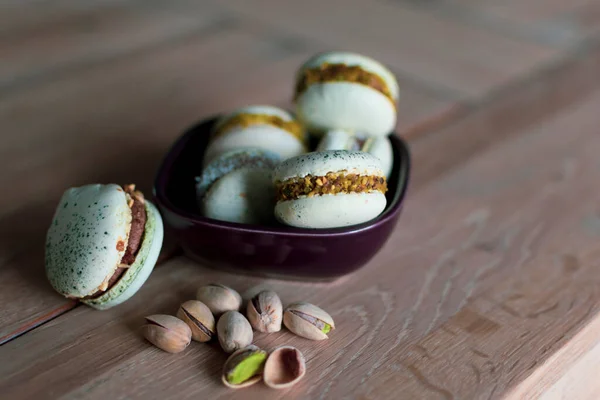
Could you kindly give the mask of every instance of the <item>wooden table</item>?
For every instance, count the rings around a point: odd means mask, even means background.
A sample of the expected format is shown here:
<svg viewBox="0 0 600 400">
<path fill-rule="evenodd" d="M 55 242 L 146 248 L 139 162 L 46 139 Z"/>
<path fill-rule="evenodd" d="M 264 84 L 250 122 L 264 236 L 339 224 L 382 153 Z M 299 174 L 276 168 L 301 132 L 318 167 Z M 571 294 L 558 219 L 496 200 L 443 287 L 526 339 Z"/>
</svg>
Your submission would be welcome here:
<svg viewBox="0 0 600 400">
<path fill-rule="evenodd" d="M 521 0 L 454 0 L 425 2 L 373 0 L 279 2 L 257 1 L 35 1 L 5 0 L 0 5 L 0 151 L 2 195 L 0 199 L 0 398 L 239 398 L 482 399 L 493 398 L 596 399 L 600 390 L 600 241 L 600 157 L 600 0 Z M 226 274 L 200 266 L 181 256 L 168 238 L 158 267 L 139 293 L 121 306 L 102 313 L 64 299 L 53 292 L 45 280 L 43 264 L 44 235 L 59 197 L 67 187 L 93 182 L 136 182 L 147 192 L 161 158 L 183 129 L 202 117 L 248 103 L 269 103 L 289 107 L 295 68 L 314 52 L 336 47 L 369 54 L 388 64 L 398 76 L 402 90 L 398 131 L 410 141 L 415 169 L 403 217 L 389 242 L 373 261 L 352 276 L 327 285 L 272 281 Z M 193 344 L 186 352 L 173 356 L 148 345 L 137 331 L 146 314 L 173 313 L 201 284 L 219 281 L 246 293 L 263 286 L 279 291 L 285 303 L 305 299 L 326 308 L 338 326 L 327 342 L 310 342 L 287 333 L 256 336 L 256 343 L 268 349 L 285 343 L 299 347 L 309 360 L 307 377 L 291 391 L 277 392 L 260 385 L 235 393 L 221 386 L 218 375 L 225 357 L 216 344 Z"/>
</svg>

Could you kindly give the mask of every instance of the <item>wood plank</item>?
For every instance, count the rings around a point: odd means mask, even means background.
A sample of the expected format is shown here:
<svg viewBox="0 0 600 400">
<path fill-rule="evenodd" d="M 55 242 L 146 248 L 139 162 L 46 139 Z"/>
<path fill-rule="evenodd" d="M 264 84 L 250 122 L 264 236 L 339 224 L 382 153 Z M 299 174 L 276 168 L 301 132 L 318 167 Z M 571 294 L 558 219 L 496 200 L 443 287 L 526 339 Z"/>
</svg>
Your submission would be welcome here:
<svg viewBox="0 0 600 400">
<path fill-rule="evenodd" d="M 293 3 L 284 3 L 266 0 L 250 3 L 238 0 L 228 0 L 219 3 L 245 18 L 250 18 L 281 31 L 303 37 L 332 48 L 343 48 L 368 54 L 396 68 L 405 74 L 460 94 L 480 97 L 492 89 L 502 85 L 519 76 L 529 73 L 555 57 L 558 53 L 554 49 L 501 36 L 484 29 L 469 26 L 390 2 L 371 2 L 360 0 L 322 2 L 315 0 Z"/>
<path fill-rule="evenodd" d="M 598 32 L 598 25 L 600 2 L 596 0 L 577 0 L 568 2 L 557 0 L 496 1 L 450 0 L 441 0 L 425 2 L 416 2 L 408 0 L 399 0 L 400 4 L 413 6 L 466 25 L 475 26 L 508 37 L 563 49 L 568 48 L 581 42 Z"/>
<path fill-rule="evenodd" d="M 600 317 L 597 265 L 598 211 L 595 182 L 600 178 L 598 122 L 599 91 L 591 97 L 576 103 L 539 125 L 486 149 L 424 186 L 418 184 L 410 194 L 402 220 L 392 238 L 370 265 L 345 279 L 329 285 L 271 281 L 236 276 L 202 268 L 183 258 L 171 261 L 168 268 L 160 268 L 132 300 L 115 309 L 102 313 L 83 307 L 57 319 L 0 348 L 0 358 L 17 360 L 9 365 L 0 365 L 0 388 L 10 398 L 31 398 L 47 392 L 44 382 L 53 381 L 52 395 L 89 398 L 158 396 L 175 393 L 179 396 L 261 398 L 287 395 L 258 386 L 234 393 L 219 385 L 218 373 L 225 356 L 212 345 L 195 345 L 175 357 L 147 346 L 137 331 L 145 313 L 174 312 L 179 303 L 193 296 L 195 287 L 215 279 L 247 293 L 258 285 L 275 288 L 286 303 L 302 299 L 324 306 L 336 320 L 336 329 L 327 342 L 309 342 L 286 334 L 257 336 L 257 343 L 268 348 L 285 343 L 298 346 L 308 357 L 309 373 L 292 395 L 304 398 L 343 398 L 347 396 L 370 398 L 473 398 L 493 393 L 497 397 L 507 394 L 571 341 L 585 325 Z M 436 153 L 427 153 L 430 159 L 442 158 L 448 151 L 441 141 Z M 559 371 L 542 382 L 547 388 L 559 378 Z M 414 144 L 415 159 L 424 159 L 423 147 Z M 562 365 L 573 364 L 577 357 L 562 357 Z M 466 353 L 464 345 L 473 345 L 476 352 Z"/>
<path fill-rule="evenodd" d="M 0 294 L 0 302 L 6 305 L 0 313 L 0 344 L 71 308 L 66 301 L 55 294 L 38 271 L 43 262 L 44 235 L 59 197 L 67 187 L 93 182 L 136 182 L 146 193 L 150 194 L 154 172 L 171 144 L 181 131 L 199 119 L 235 107 L 253 103 L 272 103 L 289 107 L 295 68 L 316 49 L 291 46 L 280 37 L 250 33 L 242 28 L 226 25 L 218 35 L 185 38 L 165 47 L 89 67 L 82 71 L 15 91 L 0 102 L 0 120 L 5 131 L 18 133 L 4 137 L 0 155 L 0 164 L 12 173 L 0 176 L 0 184 L 11 187 L 0 200 Z M 401 83 L 406 92 L 398 127 L 404 132 L 413 132 L 415 125 L 431 120 L 438 123 L 453 110 L 454 99 L 440 97 L 433 90 L 408 81 Z M 173 246 L 165 246 L 165 251 L 169 253 Z"/>
<path fill-rule="evenodd" d="M 76 5 L 54 7 L 66 10 L 66 15 L 31 29 L 0 36 L 0 52 L 3 56 L 3 61 L 0 65 L 0 91 L 6 96 L 6 91 L 26 85 L 32 85 L 41 80 L 56 79 L 59 74 L 72 74 L 78 69 L 144 49 L 167 45 L 169 42 L 185 36 L 206 34 L 227 22 L 224 15 L 207 5 L 195 8 L 194 13 L 189 13 L 187 8 L 161 3 L 152 3 L 142 7 L 134 2 L 120 2 L 109 7 L 105 6 L 90 10 L 79 10 Z M 29 11 L 27 15 L 43 14 Z"/>
</svg>

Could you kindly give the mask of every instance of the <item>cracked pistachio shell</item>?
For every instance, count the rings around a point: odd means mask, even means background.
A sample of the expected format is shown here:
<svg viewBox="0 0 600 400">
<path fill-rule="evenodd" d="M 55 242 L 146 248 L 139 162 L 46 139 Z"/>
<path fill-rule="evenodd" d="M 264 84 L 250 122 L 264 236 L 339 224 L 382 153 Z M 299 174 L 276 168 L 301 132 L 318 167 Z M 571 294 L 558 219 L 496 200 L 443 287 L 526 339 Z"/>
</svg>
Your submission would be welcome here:
<svg viewBox="0 0 600 400">
<path fill-rule="evenodd" d="M 259 293 L 250 300 L 247 305 L 247 316 L 249 321 L 253 328 L 260 332 L 267 333 L 277 332 L 281 330 L 283 311 L 282 303 L 278 295 L 273 291 L 266 290 Z"/>
<path fill-rule="evenodd" d="M 263 377 L 264 382 L 268 387 L 276 389 L 284 389 L 292 386 L 302 379 L 306 372 L 306 363 L 303 354 L 297 349 L 291 346 L 283 346 L 277 348 L 270 353 L 264 366 Z"/>
<path fill-rule="evenodd" d="M 237 389 L 249 386 L 258 382 L 262 379 L 262 375 L 265 362 L 267 358 L 267 352 L 253 345 L 249 345 L 232 353 L 223 366 L 222 381 L 225 385 L 231 388 Z"/>
<path fill-rule="evenodd" d="M 233 289 L 223 285 L 217 284 L 209 284 L 199 288 L 197 292 L 196 298 L 207 306 L 216 317 L 230 310 L 238 311 L 240 308 L 242 303 L 242 299 L 239 293 Z"/>
<path fill-rule="evenodd" d="M 145 338 L 157 347 L 169 353 L 178 353 L 184 350 L 190 343 L 192 335 L 190 327 L 183 321 L 175 317 L 168 315 L 151 315 L 146 318 L 146 324 L 142 326 L 142 332 Z"/>
<path fill-rule="evenodd" d="M 243 315 L 237 311 L 226 311 L 219 319 L 217 325 L 217 332 L 219 341 L 221 346 L 225 352 L 230 353 L 245 347 L 251 344 L 253 339 L 253 333 L 251 325 Z"/>
<path fill-rule="evenodd" d="M 206 342 L 212 339 L 215 335 L 215 322 L 214 317 L 209 308 L 202 302 L 195 300 L 190 300 L 183 303 L 180 307 L 177 313 L 177 317 L 186 323 L 190 328 L 192 332 L 192 339 L 199 342 Z"/>
<path fill-rule="evenodd" d="M 331 330 L 335 328 L 333 320 L 329 314 L 317 306 L 304 302 L 298 302 L 289 305 L 285 310 L 283 318 L 283 322 L 288 329 L 297 335 L 312 340 L 323 340 L 328 338 L 327 333 Z"/>
</svg>

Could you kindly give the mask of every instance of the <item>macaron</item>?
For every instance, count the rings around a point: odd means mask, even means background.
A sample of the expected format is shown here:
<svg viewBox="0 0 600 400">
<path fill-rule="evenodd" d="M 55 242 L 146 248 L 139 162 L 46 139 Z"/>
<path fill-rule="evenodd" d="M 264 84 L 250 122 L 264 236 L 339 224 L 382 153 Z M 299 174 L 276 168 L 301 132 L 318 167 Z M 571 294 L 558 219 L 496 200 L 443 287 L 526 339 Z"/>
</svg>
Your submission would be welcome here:
<svg viewBox="0 0 600 400">
<path fill-rule="evenodd" d="M 256 148 L 241 148 L 243 149 L 232 150 L 220 155 L 208 164 L 203 170 L 200 176 L 196 177 L 196 192 L 198 201 L 201 202 L 208 189 L 219 179 L 223 176 L 237 169 L 244 167 L 259 167 L 272 169 L 280 162 L 280 158 L 277 154 L 270 151 Z"/>
<path fill-rule="evenodd" d="M 66 190 L 58 205 L 46 237 L 45 268 L 47 277 L 52 287 L 59 293 L 67 298 L 76 299 L 97 309 L 107 309 L 122 303 L 132 297 L 144 283 L 153 269 L 159 255 L 163 239 L 163 223 L 158 210 L 132 185 L 121 186 L 114 184 L 91 184 Z"/>
<path fill-rule="evenodd" d="M 333 228 L 359 224 L 375 218 L 385 209 L 386 201 L 387 182 L 379 160 L 371 154 L 357 151 L 331 150 L 320 152 L 314 152 L 292 158 L 283 162 L 275 169 L 273 178 L 276 194 L 275 216 L 281 222 L 288 225 L 305 228 Z"/>
<path fill-rule="evenodd" d="M 276 107 L 259 105 L 241 108 L 236 110 L 217 121 L 211 133 L 211 138 L 204 155 L 204 166 L 208 165 L 212 160 L 221 154 L 236 149 L 250 147 L 258 148 L 276 153 L 283 160 L 306 152 L 307 138 L 303 127 L 294 119 L 290 113 Z"/>
<path fill-rule="evenodd" d="M 399 89 L 397 81 L 393 73 L 381 63 L 369 57 L 349 52 L 327 52 L 315 56 L 303 64 L 297 73 L 294 99 L 298 118 L 313 135 L 320 136 L 331 129 L 341 129 L 363 133 L 370 136 L 385 136 L 392 132 L 396 124 Z"/>
<path fill-rule="evenodd" d="M 369 153 L 378 158 L 381 162 L 382 168 L 388 180 L 393 166 L 393 151 L 389 136 L 379 136 L 371 137 L 360 134 L 355 134 L 342 130 L 332 130 L 327 132 L 325 136 L 320 141 L 315 151 L 338 150 L 346 150 L 361 151 Z"/>
<path fill-rule="evenodd" d="M 223 221 L 248 224 L 270 224 L 274 221 L 273 209 L 275 204 L 274 189 L 272 182 L 272 169 L 256 167 L 242 167 L 224 175 L 211 186 L 202 200 L 202 207 L 203 215 L 209 218 Z"/>
</svg>

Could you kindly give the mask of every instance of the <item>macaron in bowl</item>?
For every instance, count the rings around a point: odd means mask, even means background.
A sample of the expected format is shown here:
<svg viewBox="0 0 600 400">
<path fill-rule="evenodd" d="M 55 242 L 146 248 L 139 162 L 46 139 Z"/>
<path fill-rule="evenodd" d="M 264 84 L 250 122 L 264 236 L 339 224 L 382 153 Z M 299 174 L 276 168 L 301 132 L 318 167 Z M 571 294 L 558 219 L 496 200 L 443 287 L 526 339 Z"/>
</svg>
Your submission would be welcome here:
<svg viewBox="0 0 600 400">
<path fill-rule="evenodd" d="M 367 136 L 360 134 L 355 134 L 342 130 L 333 130 L 328 132 L 320 141 L 315 151 L 339 150 L 363 151 L 371 154 L 380 160 L 384 174 L 389 180 L 393 165 L 393 151 L 389 136 Z"/>
<path fill-rule="evenodd" d="M 163 223 L 158 210 L 132 185 L 121 186 L 114 184 L 94 184 L 69 189 L 64 193 L 56 210 L 46 238 L 46 255 L 45 266 L 47 278 L 54 289 L 65 297 L 78 300 L 99 310 L 107 309 L 122 303 L 134 295 L 144 283 L 153 269 L 159 255 L 163 239 Z"/>
<path fill-rule="evenodd" d="M 276 190 L 276 198 L 275 215 L 280 222 L 291 226 L 303 228 L 333 228 L 354 225 L 366 222 L 378 216 L 385 208 L 387 202 L 385 194 L 387 190 L 387 182 L 379 160 L 371 154 L 357 151 L 333 150 L 309 153 L 282 162 L 275 170 L 273 179 Z"/>
<path fill-rule="evenodd" d="M 395 76 L 387 67 L 370 57 L 348 52 L 327 52 L 315 56 L 303 64 L 297 73 L 295 93 L 296 115 L 312 134 L 319 136 L 332 129 L 343 129 L 352 132 L 361 132 L 370 136 L 384 136 L 390 134 L 396 125 L 397 115 L 396 109 L 399 96 L 399 88 Z"/>
<path fill-rule="evenodd" d="M 204 166 L 208 165 L 213 159 L 224 153 L 235 149 L 253 147 L 275 152 L 282 160 L 307 152 L 307 137 L 303 128 L 287 111 L 271 106 L 257 105 L 238 109 L 220 119 L 213 128 L 209 144 L 204 155 Z"/>
</svg>

